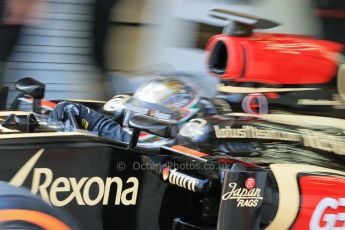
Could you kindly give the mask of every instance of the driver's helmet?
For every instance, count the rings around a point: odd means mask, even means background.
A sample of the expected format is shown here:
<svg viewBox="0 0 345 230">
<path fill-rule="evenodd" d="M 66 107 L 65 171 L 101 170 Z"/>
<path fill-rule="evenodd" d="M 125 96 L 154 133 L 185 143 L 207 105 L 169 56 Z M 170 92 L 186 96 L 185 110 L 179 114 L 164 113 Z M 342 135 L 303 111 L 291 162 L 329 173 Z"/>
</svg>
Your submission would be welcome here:
<svg viewBox="0 0 345 230">
<path fill-rule="evenodd" d="M 178 79 L 166 77 L 159 77 L 161 78 L 156 78 L 145 83 L 137 89 L 133 96 L 125 103 L 124 107 L 123 126 L 128 128 L 128 122 L 131 117 L 139 114 L 154 117 L 158 119 L 165 120 L 176 123 L 180 125 L 194 117 L 199 110 L 199 104 L 200 96 L 194 88 L 188 84 Z M 151 142 L 163 139 L 149 134 L 144 133 L 140 136 L 139 141 Z"/>
</svg>

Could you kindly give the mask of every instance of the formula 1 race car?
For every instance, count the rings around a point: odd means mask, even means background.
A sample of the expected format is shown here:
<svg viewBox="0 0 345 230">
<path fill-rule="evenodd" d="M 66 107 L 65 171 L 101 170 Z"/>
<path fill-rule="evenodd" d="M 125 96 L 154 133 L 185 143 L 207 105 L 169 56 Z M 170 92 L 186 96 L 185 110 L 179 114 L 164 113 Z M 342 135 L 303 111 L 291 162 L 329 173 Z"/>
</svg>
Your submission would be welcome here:
<svg viewBox="0 0 345 230">
<path fill-rule="evenodd" d="M 300 113 L 318 115 L 324 115 L 344 118 L 345 110 L 345 86 L 344 44 L 324 40 L 320 40 L 305 36 L 273 33 L 254 33 L 253 29 L 266 29 L 276 27 L 279 23 L 249 15 L 223 9 L 215 9 L 210 12 L 212 17 L 227 21 L 223 34 L 216 35 L 210 38 L 206 48 L 209 73 L 220 78 L 222 82 L 218 88 L 221 97 L 225 98 L 233 105 L 237 104 L 242 111 L 253 113 L 268 113 L 268 107 L 272 110 L 282 110 Z"/>
<path fill-rule="evenodd" d="M 58 209 L 64 208 L 83 229 L 189 229 L 202 230 L 219 229 L 301 229 L 344 228 L 345 173 L 344 166 L 345 125 L 344 120 L 312 116 L 286 115 L 277 114 L 261 116 L 242 114 L 215 115 L 195 118 L 179 129 L 175 123 L 144 115 L 133 116 L 129 122 L 132 132 L 131 140 L 127 143 L 101 138 L 83 130 L 77 129 L 72 112 L 66 111 L 69 123 L 75 128 L 67 127 L 67 123 L 52 122 L 46 119 L 46 114 L 20 111 L 0 111 L 1 124 L 0 129 L 0 179 L 16 187 L 26 187 Z M 174 140 L 174 144 L 149 148 L 141 146 L 137 139 L 142 131 Z M 35 109 L 39 112 L 40 85 L 34 81 L 25 81 L 26 85 L 18 84 L 18 88 L 28 95 L 35 96 Z M 0 198 L 0 206 L 12 200 Z"/>
</svg>

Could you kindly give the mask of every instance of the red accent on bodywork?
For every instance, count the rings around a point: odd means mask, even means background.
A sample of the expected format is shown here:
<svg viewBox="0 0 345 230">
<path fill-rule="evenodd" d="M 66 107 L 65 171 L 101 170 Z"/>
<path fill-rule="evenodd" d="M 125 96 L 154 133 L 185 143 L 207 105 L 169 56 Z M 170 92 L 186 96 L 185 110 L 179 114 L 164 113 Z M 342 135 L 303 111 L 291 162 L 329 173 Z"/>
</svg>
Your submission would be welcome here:
<svg viewBox="0 0 345 230">
<path fill-rule="evenodd" d="M 179 151 L 184 153 L 190 155 L 197 157 L 204 157 L 209 156 L 208 154 L 194 150 L 195 149 L 190 149 L 190 148 L 179 145 L 174 145 L 176 146 L 172 146 L 171 149 Z"/>
<path fill-rule="evenodd" d="M 212 56 L 213 49 L 218 42 L 223 42 L 227 49 L 228 58 L 225 73 L 221 75 L 210 73 L 224 80 L 229 80 L 241 82 L 257 82 L 269 84 L 321 84 L 330 82 L 336 75 L 340 58 L 340 53 L 344 46 L 342 44 L 329 41 L 315 39 L 304 36 L 280 34 L 255 33 L 251 37 L 234 37 L 223 34 L 212 37 L 207 47 L 208 59 Z M 243 77 L 240 73 L 244 73 Z"/>
<path fill-rule="evenodd" d="M 53 109 L 54 108 L 56 107 L 57 103 L 56 103 L 42 99 L 41 101 L 41 105 L 44 106 L 48 107 Z M 33 102 L 33 98 L 27 98 L 29 101 Z"/>
<path fill-rule="evenodd" d="M 334 216 L 340 213 L 345 213 L 345 207 L 341 205 L 339 199 L 341 198 L 345 198 L 345 177 L 327 176 L 302 176 L 299 181 L 301 198 L 300 203 L 300 209 L 296 219 L 291 229 L 309 229 L 312 220 L 312 216 L 319 214 L 319 218 L 313 223 L 317 223 L 320 227 L 324 227 L 326 223 L 323 218 L 328 214 L 330 214 Z M 325 199 L 330 199 L 337 203 L 339 202 L 336 208 L 326 208 L 322 209 L 320 206 L 321 202 Z M 345 222 L 341 221 L 336 221 L 333 227 L 339 227 L 344 226 Z"/>
<path fill-rule="evenodd" d="M 42 100 L 41 103 L 42 106 L 50 107 L 51 108 L 55 108 L 57 104 L 56 103 L 44 100 Z"/>
</svg>

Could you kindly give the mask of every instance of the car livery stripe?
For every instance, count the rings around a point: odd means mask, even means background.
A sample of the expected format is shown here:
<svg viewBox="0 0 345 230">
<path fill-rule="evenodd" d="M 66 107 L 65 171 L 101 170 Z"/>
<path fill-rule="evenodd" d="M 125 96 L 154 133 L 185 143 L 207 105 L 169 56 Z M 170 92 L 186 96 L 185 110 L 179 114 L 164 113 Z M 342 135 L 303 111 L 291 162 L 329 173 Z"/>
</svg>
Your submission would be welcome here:
<svg viewBox="0 0 345 230">
<path fill-rule="evenodd" d="M 289 229 L 294 222 L 299 210 L 300 200 L 298 184 L 297 178 L 298 174 L 303 173 L 313 173 L 317 174 L 324 173 L 335 174 L 345 176 L 345 172 L 339 171 L 317 166 L 298 164 L 271 164 L 270 167 L 274 175 L 277 182 L 279 193 L 279 204 L 276 216 L 274 218 L 269 226 L 267 226 L 266 230 L 285 229 Z"/>
<path fill-rule="evenodd" d="M 217 91 L 227 93 L 272 93 L 286 92 L 305 91 L 316 90 L 320 90 L 320 88 L 269 88 L 261 87 L 263 88 L 250 87 L 246 87 L 230 86 L 226 86 L 223 84 L 218 84 L 217 87 Z"/>
<path fill-rule="evenodd" d="M 40 137 L 44 137 L 69 136 L 86 136 L 95 137 L 95 135 L 82 132 L 48 132 L 46 133 L 23 133 L 17 134 L 19 133 L 8 134 L 0 135 L 0 140 L 2 139 L 21 138 L 27 138 Z"/>
<path fill-rule="evenodd" d="M 32 112 L 22 111 L 1 111 L 0 114 L 0 116 L 9 116 L 13 114 L 21 116 L 22 115 L 28 115 L 32 114 Z"/>
<path fill-rule="evenodd" d="M 40 149 L 40 150 L 36 152 L 32 158 L 28 161 L 22 167 L 15 175 L 11 180 L 9 183 L 11 185 L 17 187 L 22 186 L 25 180 L 28 176 L 30 172 L 44 151 L 44 149 Z"/>
<path fill-rule="evenodd" d="M 321 124 L 325 124 L 325 126 L 334 127 L 332 128 L 344 129 L 345 131 L 345 120 L 343 119 L 328 117 L 323 117 L 306 115 L 288 114 L 264 114 L 256 115 L 258 114 L 236 113 L 229 113 L 225 115 L 244 117 L 256 117 L 267 121 L 281 124 L 298 126 L 305 127 L 311 127 L 316 125 L 318 126 Z"/>
<path fill-rule="evenodd" d="M 204 157 L 209 156 L 208 154 L 194 150 L 180 145 L 175 145 L 177 146 L 172 146 L 171 149 L 179 151 L 184 153 L 190 155 L 197 157 Z"/>
</svg>

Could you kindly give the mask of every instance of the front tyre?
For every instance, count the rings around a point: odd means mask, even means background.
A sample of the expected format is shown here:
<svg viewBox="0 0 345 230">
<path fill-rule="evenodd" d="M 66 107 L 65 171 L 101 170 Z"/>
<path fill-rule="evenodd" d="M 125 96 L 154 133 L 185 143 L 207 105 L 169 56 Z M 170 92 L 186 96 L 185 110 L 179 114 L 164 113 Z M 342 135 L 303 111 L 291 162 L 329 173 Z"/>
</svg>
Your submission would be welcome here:
<svg viewBox="0 0 345 230">
<path fill-rule="evenodd" d="M 51 206 L 39 197 L 30 193 L 30 191 L 24 188 L 16 187 L 12 186 L 5 182 L 0 182 L 0 230 L 22 229 L 25 230 L 77 230 L 79 229 L 69 216 L 62 210 Z"/>
</svg>

